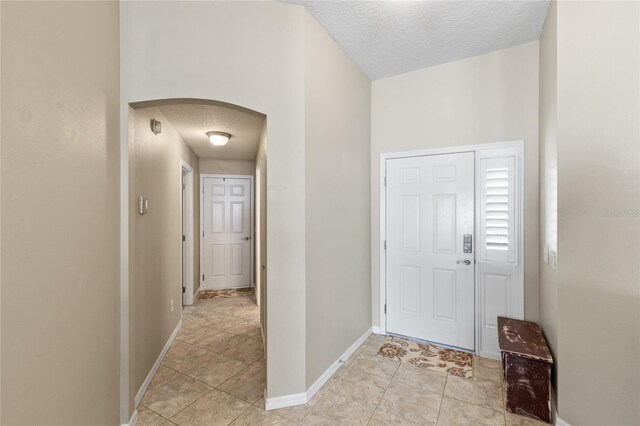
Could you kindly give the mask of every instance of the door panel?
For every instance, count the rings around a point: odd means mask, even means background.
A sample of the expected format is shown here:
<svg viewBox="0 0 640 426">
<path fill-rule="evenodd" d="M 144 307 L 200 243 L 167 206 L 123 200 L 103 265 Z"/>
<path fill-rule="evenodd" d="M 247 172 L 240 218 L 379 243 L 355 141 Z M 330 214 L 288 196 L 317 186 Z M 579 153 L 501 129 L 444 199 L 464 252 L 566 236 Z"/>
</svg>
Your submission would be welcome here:
<svg viewBox="0 0 640 426">
<path fill-rule="evenodd" d="M 405 266 L 401 266 L 400 271 L 401 311 L 403 314 L 416 315 L 420 315 L 421 311 L 420 284 L 420 269 L 416 267 Z"/>
<path fill-rule="evenodd" d="M 204 218 L 203 223 L 203 239 L 204 261 L 203 270 L 204 274 L 203 289 L 219 289 L 239 287 L 249 287 L 251 283 L 251 205 L 250 183 L 249 179 L 235 178 L 204 178 L 203 193 Z"/>
<path fill-rule="evenodd" d="M 387 160 L 386 215 L 387 255 L 387 331 L 393 333 L 471 350 L 474 350 L 474 253 L 463 253 L 463 239 L 465 234 L 474 235 L 474 153 L 462 153 L 458 154 L 426 156 Z M 456 262 L 469 259 L 469 265 Z"/>
<path fill-rule="evenodd" d="M 434 269 L 433 279 L 434 285 L 434 294 L 433 298 L 434 306 L 434 318 L 441 320 L 456 321 L 456 270 Z"/>
</svg>

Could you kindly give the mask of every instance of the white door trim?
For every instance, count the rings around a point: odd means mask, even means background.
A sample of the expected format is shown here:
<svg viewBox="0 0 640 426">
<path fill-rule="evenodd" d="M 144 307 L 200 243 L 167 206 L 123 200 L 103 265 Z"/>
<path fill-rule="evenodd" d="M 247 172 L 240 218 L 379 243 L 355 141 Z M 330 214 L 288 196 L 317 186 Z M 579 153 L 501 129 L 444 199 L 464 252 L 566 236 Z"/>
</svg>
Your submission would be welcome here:
<svg viewBox="0 0 640 426">
<path fill-rule="evenodd" d="M 379 328 L 380 334 L 386 334 L 386 315 L 385 311 L 386 297 L 386 256 L 384 244 L 386 237 L 386 193 L 385 189 L 386 169 L 386 160 L 391 159 L 444 154 L 454 154 L 466 152 L 473 152 L 477 154 L 478 151 L 492 149 L 508 149 L 515 150 L 518 154 L 518 198 L 517 203 L 518 207 L 517 230 L 519 236 L 518 261 L 524 269 L 524 147 L 524 140 L 470 145 L 388 153 L 380 153 L 379 172 L 380 219 L 379 224 L 379 311 L 380 324 Z M 475 337 L 476 344 L 475 351 L 477 355 L 480 351 L 480 322 L 478 318 L 478 302 L 476 296 Z M 479 282 L 476 264 L 475 283 L 474 287 L 476 294 L 479 294 Z M 474 187 L 477 192 L 478 176 L 478 169 L 476 166 L 476 173 L 474 181 Z M 481 235 L 476 219 L 475 232 L 476 236 Z M 478 200 L 476 200 L 476 209 L 477 211 Z M 524 311 L 524 305 L 521 310 Z"/>
<path fill-rule="evenodd" d="M 244 179 L 248 179 L 250 184 L 250 228 L 251 232 L 250 257 L 251 270 L 250 281 L 251 286 L 255 288 L 255 269 L 254 260 L 255 240 L 256 242 L 254 225 L 255 207 L 254 175 L 238 175 L 216 174 L 200 174 L 200 186 L 199 190 L 200 196 L 200 233 L 199 237 L 200 243 L 200 268 L 199 279 L 200 283 L 199 287 L 202 288 L 203 282 L 202 277 L 204 273 L 204 257 L 203 234 L 203 206 L 204 202 L 203 198 L 204 192 L 204 178 L 210 178 Z"/>
<path fill-rule="evenodd" d="M 193 172 L 193 168 L 183 160 L 180 160 L 181 172 L 186 174 L 185 179 L 185 188 L 183 192 L 181 189 L 181 205 L 186 202 L 187 217 L 186 218 L 186 229 L 184 230 L 185 240 L 185 258 L 183 268 L 183 280 L 185 288 L 185 305 L 192 305 L 194 302 L 194 284 L 193 280 L 194 274 L 194 217 Z M 182 214 L 183 211 L 181 207 L 181 223 L 185 223 Z M 185 200 L 182 199 L 183 194 L 186 194 Z"/>
</svg>

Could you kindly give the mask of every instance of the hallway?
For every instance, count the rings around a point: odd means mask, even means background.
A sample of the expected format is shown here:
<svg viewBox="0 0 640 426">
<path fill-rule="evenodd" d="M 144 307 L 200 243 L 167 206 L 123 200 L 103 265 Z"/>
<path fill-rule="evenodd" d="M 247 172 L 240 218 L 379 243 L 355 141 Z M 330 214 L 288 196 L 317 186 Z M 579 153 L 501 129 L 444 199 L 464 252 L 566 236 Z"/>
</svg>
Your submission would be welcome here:
<svg viewBox="0 0 640 426">
<path fill-rule="evenodd" d="M 265 367 L 259 321 L 259 309 L 252 294 L 229 294 L 218 298 L 202 298 L 184 309 L 182 327 L 140 404 L 137 426 L 175 425 L 292 425 L 296 424 L 311 425 L 361 424 L 378 425 L 448 425 L 465 424 L 488 425 L 538 425 L 535 421 L 506 413 L 503 408 L 501 383 L 498 362 L 474 357 L 474 379 L 465 379 L 376 356 L 377 350 L 386 339 L 382 336 L 372 335 L 333 376 L 308 404 L 266 412 L 264 408 Z"/>
<path fill-rule="evenodd" d="M 200 298 L 191 306 L 185 306 L 183 313 L 183 323 L 180 330 L 138 407 L 139 417 L 137 425 L 171 425 L 170 419 L 177 424 L 228 424 L 244 413 L 243 419 L 262 410 L 252 407 L 262 405 L 265 382 L 265 370 L 259 319 L 259 307 L 255 304 L 253 296 L 241 296 L 204 299 Z"/>
</svg>

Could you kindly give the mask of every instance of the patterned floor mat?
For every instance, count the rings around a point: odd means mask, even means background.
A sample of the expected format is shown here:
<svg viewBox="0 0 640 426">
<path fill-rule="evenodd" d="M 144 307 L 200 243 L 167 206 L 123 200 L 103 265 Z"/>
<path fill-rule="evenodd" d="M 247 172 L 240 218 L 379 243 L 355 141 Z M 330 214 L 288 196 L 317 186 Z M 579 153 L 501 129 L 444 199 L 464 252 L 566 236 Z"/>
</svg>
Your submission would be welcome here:
<svg viewBox="0 0 640 426">
<path fill-rule="evenodd" d="M 226 298 L 242 296 L 249 296 L 254 294 L 254 288 L 250 287 L 244 288 L 234 288 L 218 290 L 204 290 L 199 293 L 198 299 L 209 299 Z"/>
<path fill-rule="evenodd" d="M 386 340 L 378 350 L 377 355 L 383 357 L 410 363 L 417 366 L 431 369 L 464 378 L 473 378 L 473 356 L 468 353 L 456 350 L 438 347 L 427 343 L 421 343 L 399 338 L 394 336 L 388 336 Z"/>
</svg>

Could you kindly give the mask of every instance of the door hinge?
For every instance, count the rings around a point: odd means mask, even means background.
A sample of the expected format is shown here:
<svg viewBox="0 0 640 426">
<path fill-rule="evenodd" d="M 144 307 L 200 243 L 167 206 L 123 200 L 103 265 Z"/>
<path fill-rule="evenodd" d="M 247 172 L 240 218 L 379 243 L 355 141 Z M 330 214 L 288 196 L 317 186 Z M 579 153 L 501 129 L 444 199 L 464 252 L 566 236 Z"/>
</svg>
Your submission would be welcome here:
<svg viewBox="0 0 640 426">
<path fill-rule="evenodd" d="M 182 183 L 182 189 L 184 190 L 186 187 L 184 183 Z"/>
<path fill-rule="evenodd" d="M 205 276 L 203 273 L 202 278 L 203 282 L 205 280 Z"/>
<path fill-rule="evenodd" d="M 184 285 L 182 288 L 182 293 L 186 293 L 186 289 Z"/>
<path fill-rule="evenodd" d="M 186 239 L 185 235 L 182 235 L 182 241 L 185 242 L 186 240 Z"/>
<path fill-rule="evenodd" d="M 384 307 L 384 312 L 386 315 L 387 311 L 387 305 L 385 302 Z"/>
<path fill-rule="evenodd" d="M 385 239 L 384 244 L 384 250 L 388 249 L 387 248 L 387 243 Z"/>
<path fill-rule="evenodd" d="M 202 232 L 202 236 L 204 239 L 205 234 L 203 230 Z"/>
<path fill-rule="evenodd" d="M 387 183 L 387 179 L 385 175 L 384 180 L 384 184 L 382 185 L 386 187 Z"/>
</svg>

